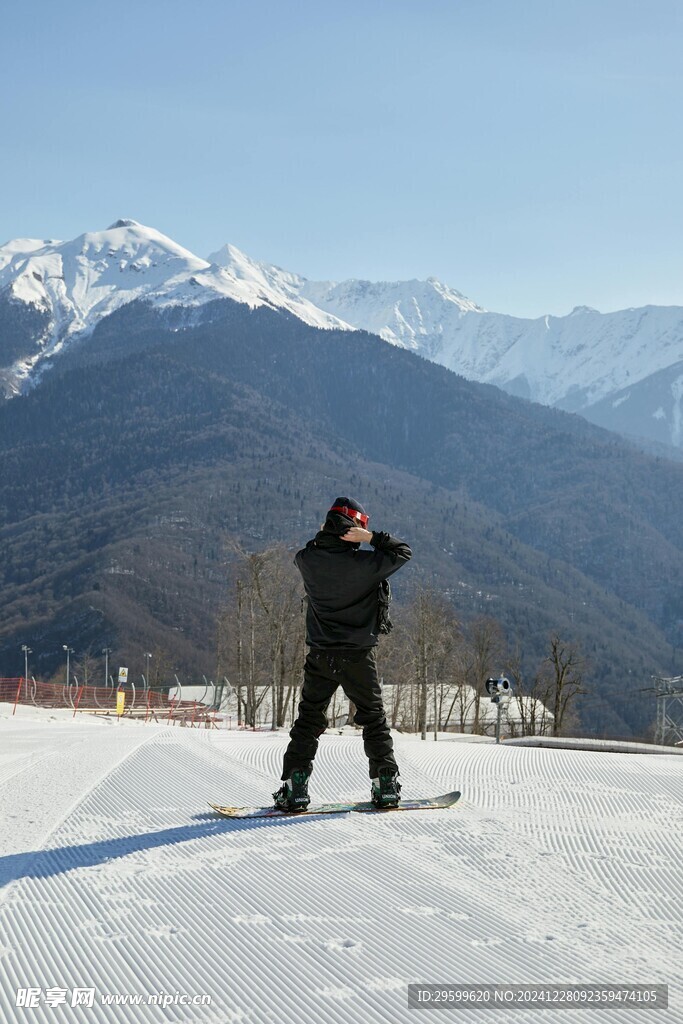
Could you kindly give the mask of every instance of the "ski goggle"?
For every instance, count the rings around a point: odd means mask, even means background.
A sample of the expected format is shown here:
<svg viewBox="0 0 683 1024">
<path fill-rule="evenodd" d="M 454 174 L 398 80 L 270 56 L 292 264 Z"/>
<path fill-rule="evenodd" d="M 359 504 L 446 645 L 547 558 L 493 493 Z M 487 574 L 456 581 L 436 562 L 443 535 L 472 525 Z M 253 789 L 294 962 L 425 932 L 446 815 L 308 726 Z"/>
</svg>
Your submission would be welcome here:
<svg viewBox="0 0 683 1024">
<path fill-rule="evenodd" d="M 369 516 L 347 506 L 335 506 L 330 509 L 330 512 L 338 512 L 353 519 L 355 519 L 359 521 L 362 528 L 366 530 L 369 520 Z"/>
</svg>

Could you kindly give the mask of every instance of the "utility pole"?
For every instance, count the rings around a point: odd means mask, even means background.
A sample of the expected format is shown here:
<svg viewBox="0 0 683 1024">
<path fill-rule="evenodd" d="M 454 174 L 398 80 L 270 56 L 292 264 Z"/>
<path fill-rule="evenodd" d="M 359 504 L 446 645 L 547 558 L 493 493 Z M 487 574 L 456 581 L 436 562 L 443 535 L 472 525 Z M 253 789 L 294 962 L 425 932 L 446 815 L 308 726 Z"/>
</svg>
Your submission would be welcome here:
<svg viewBox="0 0 683 1024">
<path fill-rule="evenodd" d="M 107 646 L 101 650 L 105 657 L 105 687 L 108 688 L 109 684 L 109 673 L 108 669 L 109 659 L 109 654 L 113 652 Z"/>
<path fill-rule="evenodd" d="M 25 644 L 20 648 L 24 652 L 25 668 L 24 680 L 27 682 L 28 676 L 28 654 L 32 653 L 32 649 Z"/>
<path fill-rule="evenodd" d="M 63 649 L 66 653 L 66 680 L 67 686 L 69 686 L 70 672 L 70 655 L 75 650 L 66 645 L 62 645 Z"/>
</svg>

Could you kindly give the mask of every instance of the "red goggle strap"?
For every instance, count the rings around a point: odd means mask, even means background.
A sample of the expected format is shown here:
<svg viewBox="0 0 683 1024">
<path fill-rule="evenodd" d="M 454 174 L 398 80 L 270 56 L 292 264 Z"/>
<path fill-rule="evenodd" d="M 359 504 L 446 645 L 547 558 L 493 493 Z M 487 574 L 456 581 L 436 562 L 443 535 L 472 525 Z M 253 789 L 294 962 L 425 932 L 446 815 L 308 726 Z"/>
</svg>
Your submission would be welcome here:
<svg viewBox="0 0 683 1024">
<path fill-rule="evenodd" d="M 363 528 L 366 528 L 369 521 L 369 516 L 347 506 L 335 506 L 330 509 L 330 512 L 336 511 L 353 519 L 359 519 Z"/>
</svg>

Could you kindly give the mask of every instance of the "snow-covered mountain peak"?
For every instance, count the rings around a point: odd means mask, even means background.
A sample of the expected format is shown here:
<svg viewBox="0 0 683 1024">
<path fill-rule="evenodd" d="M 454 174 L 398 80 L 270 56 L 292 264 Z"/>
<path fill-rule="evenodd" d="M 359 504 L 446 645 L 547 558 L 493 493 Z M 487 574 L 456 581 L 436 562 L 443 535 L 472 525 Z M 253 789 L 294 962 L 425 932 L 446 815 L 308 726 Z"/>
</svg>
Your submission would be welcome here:
<svg viewBox="0 0 683 1024">
<path fill-rule="evenodd" d="M 178 306 L 197 308 L 217 299 L 229 299 L 255 308 L 261 306 L 285 310 L 309 324 L 323 328 L 351 329 L 335 316 L 317 308 L 298 292 L 296 275 L 256 262 L 230 244 L 206 261 L 156 229 L 127 218 L 120 219 L 104 230 L 85 233 L 69 241 L 49 241 L 34 239 L 14 239 L 0 247 L 0 296 L 12 303 L 23 303 L 41 318 L 40 338 L 36 336 L 30 344 L 30 354 L 3 369 L 13 391 L 44 357 L 58 352 L 69 339 L 90 333 L 101 319 L 125 304 L 142 299 L 159 308 Z"/>
<path fill-rule="evenodd" d="M 250 266 L 260 266 L 257 262 L 253 260 L 245 253 L 236 246 L 230 243 L 227 243 L 218 250 L 208 256 L 209 261 L 225 268 L 233 266 L 247 267 Z"/>
<path fill-rule="evenodd" d="M 584 305 L 579 305 L 574 307 L 568 315 L 571 317 L 582 315 L 596 315 L 601 316 L 600 312 L 594 308 Z"/>
<path fill-rule="evenodd" d="M 484 308 L 475 303 L 460 292 L 445 284 L 435 277 L 428 277 L 426 283 L 440 296 L 447 301 L 454 303 L 462 312 L 486 312 Z"/>
<path fill-rule="evenodd" d="M 142 227 L 139 222 L 138 222 L 133 219 L 124 218 L 118 220 L 109 226 L 109 230 L 125 227 Z"/>
<path fill-rule="evenodd" d="M 344 318 L 337 317 L 332 310 L 326 311 L 318 306 L 306 293 L 306 279 L 274 265 L 254 260 L 235 246 L 229 243 L 207 257 L 211 264 L 221 269 L 227 279 L 241 285 L 250 287 L 262 302 L 288 310 L 305 322 L 326 328 L 349 329 L 349 324 Z"/>
<path fill-rule="evenodd" d="M 99 319 L 121 305 L 161 289 L 165 290 L 171 281 L 177 281 L 207 267 L 207 263 L 156 230 L 131 221 L 118 221 L 115 225 L 103 231 L 85 233 L 70 241 L 40 243 L 30 240 L 10 242 L 0 250 L 0 291 L 9 286 L 12 298 L 51 312 L 53 343 L 62 342 L 66 336 L 90 330 Z"/>
<path fill-rule="evenodd" d="M 104 231 L 84 233 L 67 246 L 80 246 L 80 251 L 83 256 L 100 256 L 114 258 L 120 255 L 123 259 L 138 258 L 148 258 L 151 264 L 154 258 L 184 260 L 191 269 L 204 269 L 207 265 L 207 261 L 201 259 L 166 235 L 156 229 L 143 225 L 133 220 L 119 220 Z"/>
<path fill-rule="evenodd" d="M 454 323 L 469 314 L 484 314 L 484 310 L 461 294 L 432 276 L 422 281 L 375 282 L 353 279 L 338 283 L 305 281 L 300 285 L 301 293 L 316 305 L 343 319 L 355 327 L 373 332 L 390 342 L 438 359 L 443 343 L 443 337 Z"/>
<path fill-rule="evenodd" d="M 209 255 L 209 260 L 227 271 L 237 279 L 253 281 L 266 288 L 282 288 L 291 298 L 299 296 L 300 289 L 305 279 L 298 275 L 274 265 L 254 260 L 234 245 L 227 243 L 221 249 Z"/>
<path fill-rule="evenodd" d="M 38 251 L 46 246 L 60 244 L 58 241 L 27 238 L 10 239 L 0 246 L 0 272 L 7 266 L 17 257 L 25 256 Z"/>
</svg>

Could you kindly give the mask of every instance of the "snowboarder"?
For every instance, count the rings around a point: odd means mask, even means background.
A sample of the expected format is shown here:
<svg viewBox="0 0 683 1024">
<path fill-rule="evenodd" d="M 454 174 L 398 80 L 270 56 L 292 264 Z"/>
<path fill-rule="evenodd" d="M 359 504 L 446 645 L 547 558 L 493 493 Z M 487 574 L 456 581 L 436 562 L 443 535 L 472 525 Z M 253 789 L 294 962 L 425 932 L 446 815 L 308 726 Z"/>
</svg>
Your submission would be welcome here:
<svg viewBox="0 0 683 1024">
<path fill-rule="evenodd" d="M 284 757 L 281 788 L 273 794 L 276 808 L 289 811 L 305 810 L 309 803 L 308 784 L 319 739 L 327 727 L 326 711 L 333 694 L 339 686 L 356 707 L 355 722 L 363 727 L 364 750 L 369 760 L 372 802 L 378 807 L 398 806 L 401 787 L 390 732 L 386 719 L 376 667 L 375 652 L 379 633 L 390 630 L 386 579 L 411 558 L 410 546 L 386 533 L 367 530 L 369 517 L 360 503 L 348 497 L 337 497 L 316 537 L 295 555 L 295 562 L 302 576 L 307 597 L 306 640 L 309 650 L 306 656 L 301 700 Z M 373 551 L 359 550 L 363 542 L 371 545 Z"/>
</svg>

